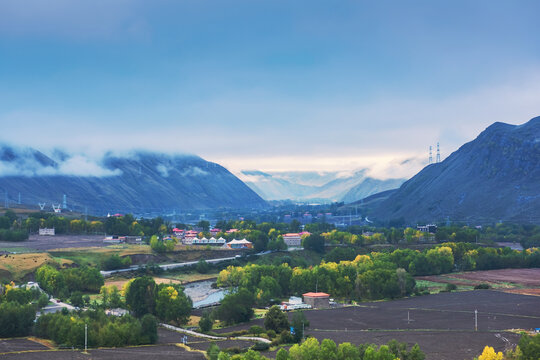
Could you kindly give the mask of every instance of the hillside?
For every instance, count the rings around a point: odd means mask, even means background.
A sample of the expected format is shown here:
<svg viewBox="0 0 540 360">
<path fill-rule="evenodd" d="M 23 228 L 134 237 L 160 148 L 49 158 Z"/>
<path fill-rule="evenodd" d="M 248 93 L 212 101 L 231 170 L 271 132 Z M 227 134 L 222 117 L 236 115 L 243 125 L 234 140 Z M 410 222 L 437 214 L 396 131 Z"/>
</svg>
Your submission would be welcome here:
<svg viewBox="0 0 540 360">
<path fill-rule="evenodd" d="M 102 214 L 117 212 L 132 212 L 136 213 L 151 212 L 161 213 L 176 210 L 219 208 L 259 208 L 267 206 L 266 202 L 226 169 L 217 164 L 206 161 L 194 155 L 169 155 L 146 152 L 139 152 L 125 156 L 106 155 L 95 161 L 58 152 L 54 159 L 30 148 L 18 149 L 4 145 L 0 150 L 0 190 L 3 194 L 7 192 L 11 202 L 18 202 L 19 192 L 23 204 L 36 205 L 40 202 L 46 202 L 49 209 L 52 203 L 60 204 L 65 193 L 67 197 L 68 208 L 82 212 L 87 208 L 89 213 Z"/>
<path fill-rule="evenodd" d="M 408 223 L 422 223 L 440 220 L 486 222 L 502 221 L 525 222 L 540 222 L 540 116 L 522 125 L 511 125 L 503 123 L 493 123 L 474 140 L 465 144 L 440 163 L 428 165 L 385 200 L 372 212 L 373 219 L 384 221 L 402 219 Z"/>
</svg>

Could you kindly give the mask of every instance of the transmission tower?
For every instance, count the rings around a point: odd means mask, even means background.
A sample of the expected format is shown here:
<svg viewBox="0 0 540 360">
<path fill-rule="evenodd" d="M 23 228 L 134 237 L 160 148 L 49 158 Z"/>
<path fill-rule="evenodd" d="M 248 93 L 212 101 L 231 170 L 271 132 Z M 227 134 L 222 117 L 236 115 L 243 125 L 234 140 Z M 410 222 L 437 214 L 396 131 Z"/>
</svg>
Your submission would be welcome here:
<svg viewBox="0 0 540 360">
<path fill-rule="evenodd" d="M 21 205 L 21 194 L 19 191 L 18 196 L 18 204 Z"/>
<path fill-rule="evenodd" d="M 42 203 L 38 203 L 38 204 L 40 208 L 40 210 L 41 210 L 43 211 L 45 207 L 46 203 L 44 202 Z"/>
<path fill-rule="evenodd" d="M 440 158 L 440 153 L 439 142 L 437 142 L 437 149 L 436 162 L 439 163 L 440 163 L 441 159 Z"/>
<path fill-rule="evenodd" d="M 432 150 L 432 146 L 429 146 L 429 164 L 432 164 L 433 163 Z"/>
<path fill-rule="evenodd" d="M 52 207 L 54 212 L 57 213 L 61 213 L 61 206 L 60 204 L 56 205 L 53 202 Z"/>
<path fill-rule="evenodd" d="M 63 203 L 62 207 L 63 209 L 67 209 L 67 197 L 65 193 L 63 196 Z"/>
<path fill-rule="evenodd" d="M 9 200 L 7 191 L 5 191 L 5 206 L 4 206 L 7 210 L 9 207 Z"/>
</svg>

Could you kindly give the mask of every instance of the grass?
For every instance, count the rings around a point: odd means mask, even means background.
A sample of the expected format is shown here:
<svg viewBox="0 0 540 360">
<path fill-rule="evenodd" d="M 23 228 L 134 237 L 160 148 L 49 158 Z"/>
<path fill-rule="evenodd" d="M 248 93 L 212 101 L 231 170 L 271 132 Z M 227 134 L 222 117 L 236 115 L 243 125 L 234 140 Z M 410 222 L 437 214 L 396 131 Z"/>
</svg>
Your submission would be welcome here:
<svg viewBox="0 0 540 360">
<path fill-rule="evenodd" d="M 161 276 L 163 278 L 175 280 L 179 281 L 183 284 L 191 282 L 216 279 L 219 273 L 218 271 L 214 271 L 206 274 L 202 274 L 195 272 L 191 273 L 187 273 L 171 274 L 166 273 Z"/>
<path fill-rule="evenodd" d="M 47 253 L 25 253 L 21 254 L 11 254 L 2 256 L 0 263 L 0 278 L 7 280 L 21 281 L 26 275 L 35 271 L 36 269 L 45 264 L 52 264 L 56 263 L 62 266 L 69 265 L 73 263 L 71 260 L 60 258 L 54 258 Z"/>
<path fill-rule="evenodd" d="M 114 254 L 121 256 L 140 254 L 151 254 L 152 252 L 148 245 L 132 245 L 124 244 L 122 245 L 115 245 L 104 247 L 76 248 L 72 248 L 53 250 L 49 251 L 50 254 L 55 257 L 59 257 L 69 259 L 80 265 L 96 266 L 100 265 L 104 257 L 110 256 Z"/>
</svg>

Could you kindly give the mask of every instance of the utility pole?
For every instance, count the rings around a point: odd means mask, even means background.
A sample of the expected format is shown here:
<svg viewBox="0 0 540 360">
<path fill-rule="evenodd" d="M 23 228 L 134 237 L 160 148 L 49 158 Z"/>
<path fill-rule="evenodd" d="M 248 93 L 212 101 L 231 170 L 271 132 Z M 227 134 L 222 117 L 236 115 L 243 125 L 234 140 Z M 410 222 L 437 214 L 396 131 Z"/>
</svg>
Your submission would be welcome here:
<svg viewBox="0 0 540 360">
<path fill-rule="evenodd" d="M 475 331 L 478 331 L 478 327 L 477 316 L 478 312 L 476 308 L 475 311 Z"/>
</svg>

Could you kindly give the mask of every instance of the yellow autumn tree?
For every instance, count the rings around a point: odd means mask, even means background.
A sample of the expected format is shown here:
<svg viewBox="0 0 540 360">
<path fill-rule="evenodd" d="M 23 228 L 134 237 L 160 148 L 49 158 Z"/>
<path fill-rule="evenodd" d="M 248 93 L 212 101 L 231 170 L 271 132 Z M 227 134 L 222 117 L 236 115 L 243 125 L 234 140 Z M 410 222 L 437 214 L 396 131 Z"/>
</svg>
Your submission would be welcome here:
<svg viewBox="0 0 540 360">
<path fill-rule="evenodd" d="M 503 360 L 504 354 L 501 352 L 496 353 L 493 347 L 486 346 L 483 351 L 481 355 L 478 358 L 478 360 Z"/>
</svg>

